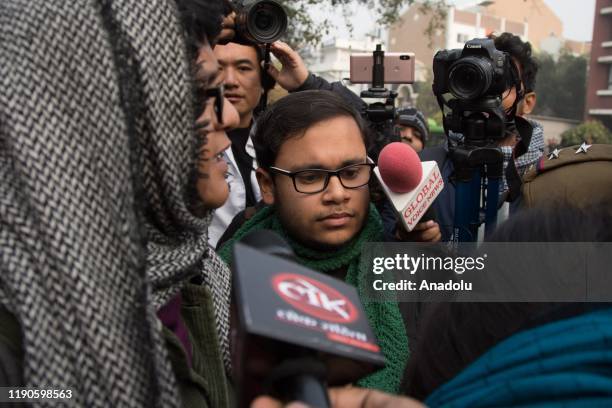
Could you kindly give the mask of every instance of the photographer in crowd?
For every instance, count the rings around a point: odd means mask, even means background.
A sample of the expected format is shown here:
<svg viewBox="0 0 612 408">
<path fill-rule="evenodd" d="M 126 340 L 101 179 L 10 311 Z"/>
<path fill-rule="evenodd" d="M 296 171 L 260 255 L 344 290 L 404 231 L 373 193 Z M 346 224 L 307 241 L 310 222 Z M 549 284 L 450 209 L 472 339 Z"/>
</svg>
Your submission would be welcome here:
<svg viewBox="0 0 612 408">
<path fill-rule="evenodd" d="M 516 82 L 509 85 L 502 95 L 502 108 L 505 112 L 506 134 L 497 144 L 503 155 L 503 166 L 504 170 L 499 192 L 502 201 L 511 194 L 511 199 L 515 199 L 520 192 L 520 176 L 543 155 L 543 135 L 541 131 L 541 126 L 534 127 L 519 114 L 529 112 L 535 102 L 535 96 L 533 92 L 538 66 L 532 55 L 531 46 L 528 42 L 524 42 L 517 36 L 510 33 L 504 33 L 498 36 L 491 36 L 497 50 L 508 53 L 514 66 L 515 74 Z M 443 147 L 425 148 L 420 155 L 422 161 L 433 160 L 437 162 L 446 186 L 433 204 L 442 233 L 442 241 L 448 241 L 452 239 L 455 216 L 455 184 L 453 177 L 455 170 L 449 152 L 455 145 L 463 142 L 464 135 L 450 132 L 447 145 Z M 530 97 L 521 104 L 524 99 L 526 90 L 530 90 Z M 507 204 L 504 211 L 507 215 Z M 512 176 L 509 180 L 506 175 Z"/>
<path fill-rule="evenodd" d="M 517 105 L 517 111 L 516 115 L 527 120 L 532 127 L 531 138 L 527 152 L 520 156 L 515 158 L 515 162 L 517 170 L 522 179 L 523 179 L 527 172 L 532 169 L 539 159 L 543 158 L 544 148 L 544 130 L 542 125 L 538 122 L 528 117 L 532 113 L 535 108 L 537 100 L 537 96 L 535 90 L 537 69 L 534 75 L 528 75 L 523 77 L 524 95 Z M 518 197 L 517 199 L 510 203 L 509 211 L 511 214 L 520 208 L 522 204 L 522 197 Z"/>
<path fill-rule="evenodd" d="M 217 243 L 232 220 L 238 213 L 246 209 L 252 209 L 262 197 L 255 176 L 256 163 L 254 150 L 251 136 L 257 112 L 262 109 L 261 103 L 263 94 L 274 87 L 275 82 L 263 69 L 264 54 L 262 48 L 257 44 L 240 44 L 233 42 L 214 46 L 214 54 L 219 63 L 218 77 L 224 88 L 224 95 L 237 110 L 240 120 L 238 127 L 228 132 L 228 136 L 232 143 L 231 149 L 224 151 L 224 159 L 228 162 L 227 181 L 230 187 L 230 193 L 227 201 L 215 211 L 209 230 L 209 243 L 212 247 L 216 247 Z"/>
</svg>

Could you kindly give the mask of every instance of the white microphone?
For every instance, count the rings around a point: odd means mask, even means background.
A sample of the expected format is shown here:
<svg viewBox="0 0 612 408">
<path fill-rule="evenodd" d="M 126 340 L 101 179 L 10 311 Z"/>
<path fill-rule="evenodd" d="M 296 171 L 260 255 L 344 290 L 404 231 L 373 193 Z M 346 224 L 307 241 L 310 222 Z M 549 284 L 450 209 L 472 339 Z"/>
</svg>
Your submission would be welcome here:
<svg viewBox="0 0 612 408">
<path fill-rule="evenodd" d="M 416 152 L 409 145 L 399 142 L 389 144 L 383 148 L 379 156 L 378 165 L 373 171 L 380 182 L 386 195 L 397 213 L 404 227 L 408 232 L 412 231 L 427 211 L 435 199 L 444 187 L 444 183 L 436 161 L 421 162 Z"/>
</svg>

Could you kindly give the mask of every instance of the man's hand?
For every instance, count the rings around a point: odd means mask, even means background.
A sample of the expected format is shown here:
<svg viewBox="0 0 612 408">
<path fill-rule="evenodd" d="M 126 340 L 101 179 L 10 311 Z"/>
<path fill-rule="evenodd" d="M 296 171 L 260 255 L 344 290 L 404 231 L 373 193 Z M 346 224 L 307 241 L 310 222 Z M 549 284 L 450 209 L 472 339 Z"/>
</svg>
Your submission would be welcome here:
<svg viewBox="0 0 612 408">
<path fill-rule="evenodd" d="M 423 242 L 437 242 L 441 240 L 441 233 L 439 225 L 433 220 L 418 223 L 411 232 L 407 232 L 404 228 L 401 223 L 398 222 L 395 236 L 400 241 Z"/>
<path fill-rule="evenodd" d="M 274 78 L 279 85 L 288 91 L 292 91 L 299 88 L 306 80 L 309 74 L 305 64 L 299 54 L 295 51 L 287 44 L 281 41 L 277 41 L 271 44 L 271 53 L 282 63 L 282 68 L 280 71 L 270 63 L 270 65 L 267 72 Z"/>
<path fill-rule="evenodd" d="M 222 23 L 222 29 L 216 40 L 216 43 L 223 45 L 228 43 L 234 38 L 235 34 L 235 19 L 236 13 L 232 11 L 232 12 L 223 18 Z"/>
<path fill-rule="evenodd" d="M 330 403 L 332 408 L 396 408 L 422 408 L 425 406 L 418 401 L 405 397 L 395 396 L 378 391 L 368 389 L 353 387 L 348 388 L 329 388 Z M 252 403 L 251 408 L 283 408 L 282 403 L 269 397 L 259 397 Z M 294 402 L 286 405 L 286 408 L 307 408 L 307 405 L 299 402 Z"/>
</svg>

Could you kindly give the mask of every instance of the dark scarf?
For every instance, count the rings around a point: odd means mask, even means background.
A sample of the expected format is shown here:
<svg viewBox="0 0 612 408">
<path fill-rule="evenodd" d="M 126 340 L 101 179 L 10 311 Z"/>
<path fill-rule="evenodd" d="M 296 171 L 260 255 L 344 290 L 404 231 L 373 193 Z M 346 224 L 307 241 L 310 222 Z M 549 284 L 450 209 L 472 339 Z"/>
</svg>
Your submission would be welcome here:
<svg viewBox="0 0 612 408">
<path fill-rule="evenodd" d="M 366 222 L 358 236 L 338 250 L 328 251 L 319 251 L 308 248 L 291 239 L 282 225 L 272 207 L 266 207 L 260 210 L 236 232 L 233 238 L 224 245 L 219 252 L 220 257 L 231 264 L 231 249 L 234 243 L 250 232 L 262 229 L 268 229 L 278 233 L 289 242 L 294 251 L 299 262 L 303 265 L 319 272 L 328 273 L 343 269 L 347 270 L 345 281 L 357 288 L 360 297 L 364 299 L 368 280 L 366 276 L 367 271 L 360 267 L 360 256 L 365 242 L 382 242 L 384 233 L 381 218 L 374 206 L 370 205 L 369 214 Z M 358 381 L 358 385 L 367 388 L 374 388 L 393 393 L 397 392 L 409 356 L 407 336 L 397 302 L 378 302 L 362 300 L 369 320 L 386 360 L 386 367 Z"/>
</svg>

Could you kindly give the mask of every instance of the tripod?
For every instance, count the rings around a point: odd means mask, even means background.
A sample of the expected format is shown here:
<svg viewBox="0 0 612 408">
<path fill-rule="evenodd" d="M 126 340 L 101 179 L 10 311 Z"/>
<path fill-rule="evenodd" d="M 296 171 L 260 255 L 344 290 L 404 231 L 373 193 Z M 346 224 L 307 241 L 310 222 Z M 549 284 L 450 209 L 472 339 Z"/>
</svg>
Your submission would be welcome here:
<svg viewBox="0 0 612 408">
<path fill-rule="evenodd" d="M 500 103 L 496 100 L 485 100 L 476 105 L 466 106 L 465 101 L 450 101 L 453 108 L 453 114 L 446 118 L 451 129 L 459 129 L 463 131 L 464 140 L 450 150 L 450 156 L 454 166 L 456 183 L 455 198 L 455 210 L 453 230 L 453 242 L 476 242 L 479 225 L 485 224 L 485 237 L 488 237 L 496 228 L 499 193 L 499 184 L 503 174 L 503 155 L 500 148 L 491 142 L 491 135 L 503 135 L 504 125 L 498 107 Z M 471 112 L 468 116 L 464 116 L 464 112 Z"/>
</svg>

